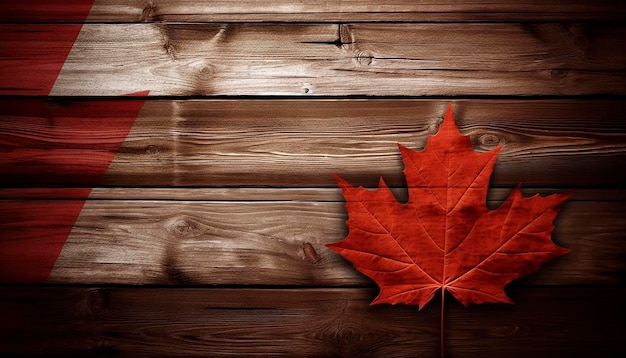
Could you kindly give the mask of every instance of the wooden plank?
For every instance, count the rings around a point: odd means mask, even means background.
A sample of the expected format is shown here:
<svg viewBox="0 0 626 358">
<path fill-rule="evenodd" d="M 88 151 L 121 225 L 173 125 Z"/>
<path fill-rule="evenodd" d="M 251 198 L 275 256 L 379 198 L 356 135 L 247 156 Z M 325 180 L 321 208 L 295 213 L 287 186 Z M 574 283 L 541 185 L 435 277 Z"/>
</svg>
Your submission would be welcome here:
<svg viewBox="0 0 626 358">
<path fill-rule="evenodd" d="M 465 95 L 557 95 L 626 94 L 625 52 L 617 50 L 624 46 L 626 26 L 620 23 L 614 24 L 594 23 L 565 26 L 557 23 L 467 24 L 293 24 L 159 24 L 85 24 L 51 92 L 54 96 L 112 96 L 149 90 L 154 96 L 265 95 L 293 95 L 297 96 L 344 95 L 456 96 Z M 18 51 L 23 46 L 9 41 L 31 25 L 0 25 L 0 30 L 7 42 L 0 58 L 0 66 L 10 73 L 32 72 L 38 69 L 29 65 L 28 51 Z M 0 94 L 29 94 L 34 90 L 26 84 L 0 88 Z M 31 43 L 30 47 L 42 46 L 53 37 L 45 34 Z"/>
<path fill-rule="evenodd" d="M 106 284 L 194 284 L 248 284 L 322 286 L 371 285 L 371 281 L 354 270 L 349 263 L 322 245 L 343 239 L 348 231 L 344 223 L 347 218 L 343 202 L 242 202 L 87 200 L 48 279 L 50 283 L 67 284 L 101 283 Z M 547 264 L 535 274 L 518 282 L 522 284 L 563 285 L 611 285 L 623 282 L 626 222 L 626 202 L 610 202 L 568 201 L 555 222 L 554 242 L 571 249 L 571 253 Z M 36 209 L 38 201 L 20 201 L 0 200 L 0 231 L 5 239 L 5 244 L 44 235 L 49 227 L 63 226 L 59 219 L 52 225 L 48 216 L 35 217 L 27 214 Z M 2 256 L 1 282 L 20 282 L 19 277 L 9 269 L 17 265 L 24 266 L 21 255 Z M 488 205 L 493 208 L 498 204 L 492 202 Z"/>
<path fill-rule="evenodd" d="M 125 108 L 136 107 L 136 99 L 121 100 L 71 101 L 12 98 L 0 100 L 3 111 L 0 115 L 0 181 L 4 187 L 96 186 L 137 187 L 173 186 L 194 187 L 252 186 L 293 187 L 337 187 L 332 174 L 339 174 L 356 185 L 374 187 L 382 175 L 390 186 L 405 187 L 397 142 L 417 150 L 424 147 L 427 136 L 437 133 L 437 126 L 445 112 L 446 101 L 414 100 L 147 100 L 127 137 L 128 116 Z M 456 100 L 452 101 L 457 123 L 462 133 L 471 136 L 476 151 L 487 151 L 504 144 L 491 181 L 492 186 L 556 187 L 567 188 L 585 187 L 620 188 L 626 181 L 626 170 L 622 164 L 626 158 L 626 122 L 621 120 L 621 112 L 626 103 L 623 99 L 610 100 Z M 102 169 L 109 165 L 114 141 L 122 143 L 106 174 L 102 176 Z"/>
<path fill-rule="evenodd" d="M 439 357 L 439 303 L 436 299 L 419 312 L 414 306 L 367 306 L 376 293 L 369 289 L 232 289 L 200 288 L 186 289 L 87 287 L 20 287 L 2 286 L 0 290 L 1 335 L 0 348 L 5 355 L 30 355 L 95 356 L 108 355 L 142 357 L 202 356 L 225 357 L 237 356 L 366 357 Z M 445 310 L 446 354 L 450 357 L 493 357 L 620 356 L 626 353 L 624 339 L 623 302 L 626 296 L 623 288 L 526 288 L 510 291 L 516 305 L 496 304 L 473 305 L 466 309 L 448 297 Z"/>
<path fill-rule="evenodd" d="M 626 10 L 620 0 L 574 1 L 568 0 L 546 1 L 518 1 L 514 2 L 498 0 L 483 1 L 471 0 L 458 1 L 398 0 L 391 2 L 345 0 L 340 2 L 324 0 L 306 1 L 280 0 L 224 0 L 218 1 L 162 0 L 158 1 L 134 0 L 76 0 L 53 4 L 44 0 L 24 0 L 19 2 L 7 1 L 0 1 L 0 22 L 52 22 L 80 21 L 82 13 L 75 7 L 93 3 L 88 21 L 93 22 L 185 21 L 202 22 L 243 22 L 266 21 L 312 22 L 362 21 L 488 21 L 613 20 L 622 20 Z"/>
</svg>

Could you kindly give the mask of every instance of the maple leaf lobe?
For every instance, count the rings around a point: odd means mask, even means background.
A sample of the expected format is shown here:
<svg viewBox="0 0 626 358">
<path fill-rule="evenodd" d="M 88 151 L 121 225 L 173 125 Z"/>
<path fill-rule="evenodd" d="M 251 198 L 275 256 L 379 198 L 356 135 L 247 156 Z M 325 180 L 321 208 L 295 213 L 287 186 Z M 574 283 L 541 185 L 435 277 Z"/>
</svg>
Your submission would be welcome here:
<svg viewBox="0 0 626 358">
<path fill-rule="evenodd" d="M 399 144 L 409 196 L 407 203 L 399 203 L 382 178 L 376 190 L 355 187 L 335 174 L 346 203 L 348 234 L 344 240 L 326 245 L 353 263 L 354 268 L 373 279 L 380 288 L 380 293 L 371 304 L 398 303 L 417 305 L 421 308 L 432 299 L 439 290 L 448 291 L 465 306 L 471 303 L 500 302 L 513 303 L 504 293 L 504 286 L 514 279 L 533 273 L 543 263 L 570 251 L 554 244 L 550 238 L 553 228 L 553 222 L 562 204 L 570 194 L 555 194 L 545 197 L 535 196 L 528 198 L 522 197 L 519 185 L 499 208 L 490 211 L 485 204 L 490 179 L 500 147 L 486 153 L 475 153 L 468 136 L 461 135 L 457 129 L 450 104 L 437 134 L 430 137 L 423 151 L 414 151 Z"/>
</svg>

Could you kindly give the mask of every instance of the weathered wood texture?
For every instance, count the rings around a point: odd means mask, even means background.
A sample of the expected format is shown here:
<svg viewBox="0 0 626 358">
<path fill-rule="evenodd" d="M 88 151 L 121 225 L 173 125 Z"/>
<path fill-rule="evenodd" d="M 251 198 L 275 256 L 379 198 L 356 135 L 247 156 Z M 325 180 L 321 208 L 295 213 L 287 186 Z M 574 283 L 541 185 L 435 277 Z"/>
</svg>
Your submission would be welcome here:
<svg viewBox="0 0 626 358">
<path fill-rule="evenodd" d="M 344 201 L 331 175 L 337 173 L 356 185 L 373 187 L 383 175 L 400 201 L 407 200 L 397 143 L 419 150 L 437 129 L 448 102 L 452 102 L 457 123 L 479 152 L 505 145 L 495 167 L 488 205 L 494 209 L 519 182 L 527 195 L 577 189 L 557 218 L 553 240 L 573 252 L 544 265 L 540 271 L 512 283 L 507 290 L 517 305 L 477 305 L 466 309 L 450 298 L 445 301 L 446 351 L 448 357 L 526 357 L 583 356 L 622 357 L 626 353 L 624 312 L 626 260 L 626 122 L 623 118 L 626 88 L 626 7 L 621 0 L 571 1 L 450 1 L 400 0 L 391 2 L 262 0 L 258 1 L 72 0 L 61 3 L 41 0 L 0 1 L 0 316 L 0 356 L 188 356 L 431 357 L 438 356 L 440 301 L 429 303 L 422 311 L 406 306 L 367 306 L 376 294 L 376 286 L 323 244 L 340 240 L 346 235 Z"/>
<path fill-rule="evenodd" d="M 198 284 L 310 286 L 355 286 L 372 285 L 371 281 L 354 270 L 349 263 L 325 247 L 325 243 L 337 241 L 346 236 L 344 202 L 270 201 L 239 201 L 235 202 L 171 201 L 88 200 L 73 228 L 48 279 L 49 283 L 108 284 Z M 572 250 L 570 254 L 546 264 L 546 268 L 523 280 L 521 284 L 546 285 L 619 285 L 624 281 L 626 247 L 623 234 L 626 230 L 626 206 L 623 201 L 609 202 L 569 201 L 555 222 L 556 227 L 553 237 L 556 243 Z M 0 228 L 15 240 L 33 240 L 38 233 L 45 232 L 45 226 L 61 225 L 58 218 L 50 217 L 49 207 L 32 201 L 0 201 Z M 16 274 L 9 271 L 11 260 L 18 262 L 25 258 L 18 256 L 5 259 L 0 281 L 9 283 Z M 26 226 L 31 228 L 31 236 L 18 237 L 14 233 Z M 23 215 L 25 205 L 33 215 Z M 490 207 L 496 207 L 499 203 L 491 202 Z M 68 206 L 60 203 L 60 209 Z"/>
<path fill-rule="evenodd" d="M 203 289 L 121 288 L 13 287 L 0 287 L 0 306 L 1 324 L 0 347 L 9 347 L 4 351 L 11 355 L 74 356 L 110 356 L 157 357 L 194 356 L 229 357 L 234 356 L 367 357 L 438 357 L 439 333 L 439 307 L 432 304 L 420 311 L 410 306 L 367 306 L 374 292 L 370 289 Z M 452 301 L 446 308 L 447 351 L 450 357 L 552 357 L 556 354 L 574 357 L 592 357 L 601 352 L 602 357 L 622 357 L 626 350 L 623 334 L 622 304 L 626 296 L 624 289 L 560 288 L 525 288 L 509 292 L 518 303 L 514 305 L 472 305 L 468 309 Z"/>
<path fill-rule="evenodd" d="M 626 45 L 626 27 L 621 23 L 582 23 L 578 24 L 544 23 L 449 24 L 435 23 L 370 24 L 184 24 L 157 23 L 153 24 L 84 24 L 50 94 L 57 96 L 112 96 L 149 90 L 154 96 L 259 95 L 397 95 L 401 96 L 502 95 L 559 95 L 626 94 L 626 52 L 614 50 Z M 30 25 L 0 25 L 2 36 L 0 66 L 7 73 L 26 73 L 24 81 L 0 81 L 0 94 L 31 94 L 37 91 L 27 77 L 46 70 L 45 56 L 37 53 L 33 59 L 32 49 L 47 47 L 51 53 L 58 49 L 49 42 L 57 43 L 56 33 L 72 32 L 70 25 L 36 25 L 41 36 L 24 38 L 21 34 L 33 31 Z"/>
<path fill-rule="evenodd" d="M 626 13 L 622 0 L 576 0 L 556 0 L 504 1 L 500 0 L 480 1 L 474 0 L 452 1 L 410 0 L 381 1 L 343 0 L 339 2 L 327 0 L 304 1 L 282 0 L 231 0 L 209 1 L 177 0 L 98 0 L 93 3 L 87 22 L 142 22 L 165 21 L 222 22 L 261 22 L 274 21 L 297 22 L 330 22 L 353 21 L 385 22 L 396 21 L 536 21 L 559 20 L 575 21 L 580 20 L 623 20 Z M 0 22 L 63 22 L 84 21 L 84 16 L 81 6 L 90 5 L 91 1 L 79 0 L 65 0 L 63 4 L 51 4 L 45 0 L 23 0 L 18 2 L 3 0 L 0 3 L 5 11 L 0 13 Z"/>
<path fill-rule="evenodd" d="M 381 175 L 391 186 L 405 186 L 397 143 L 416 149 L 422 149 L 428 136 L 435 134 L 447 101 L 401 100 L 153 100 L 145 103 L 131 131 L 128 119 L 123 118 L 138 100 L 94 101 L 74 101 L 30 99 L 0 99 L 4 111 L 0 116 L 0 168 L 3 172 L 0 181 L 5 187 L 92 186 L 99 185 L 132 187 L 143 186 L 219 187 L 223 186 L 336 187 L 332 174 L 340 174 L 355 185 L 376 186 Z M 626 123 L 620 115 L 626 101 L 616 100 L 458 100 L 452 102 L 461 132 L 471 136 L 475 149 L 483 151 L 504 145 L 495 168 L 491 186 L 523 186 L 602 187 L 620 187 L 626 180 L 626 167 L 615 164 L 626 161 Z"/>
</svg>

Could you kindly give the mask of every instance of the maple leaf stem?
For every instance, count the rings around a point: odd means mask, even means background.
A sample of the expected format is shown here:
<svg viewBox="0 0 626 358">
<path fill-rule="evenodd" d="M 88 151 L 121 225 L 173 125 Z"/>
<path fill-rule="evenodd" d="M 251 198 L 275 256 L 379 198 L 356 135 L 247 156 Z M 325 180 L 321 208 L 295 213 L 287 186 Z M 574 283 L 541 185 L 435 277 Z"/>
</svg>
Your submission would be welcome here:
<svg viewBox="0 0 626 358">
<path fill-rule="evenodd" d="M 444 331 L 444 311 L 445 287 L 442 287 L 441 296 L 441 304 L 440 325 L 440 353 L 441 358 L 445 357 L 444 345 L 445 347 L 444 340 L 445 336 Z"/>
</svg>

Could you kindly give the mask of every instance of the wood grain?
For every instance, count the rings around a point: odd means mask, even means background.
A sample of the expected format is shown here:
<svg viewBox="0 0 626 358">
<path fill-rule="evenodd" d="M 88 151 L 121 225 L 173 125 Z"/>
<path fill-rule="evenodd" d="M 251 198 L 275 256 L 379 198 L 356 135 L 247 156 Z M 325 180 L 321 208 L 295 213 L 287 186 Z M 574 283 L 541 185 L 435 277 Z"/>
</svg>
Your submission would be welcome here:
<svg viewBox="0 0 626 358">
<path fill-rule="evenodd" d="M 0 1 L 0 356 L 83 356 L 174 357 L 178 356 L 439 357 L 439 299 L 419 311 L 413 306 L 368 306 L 378 289 L 323 244 L 343 239 L 347 231 L 343 199 L 331 175 L 337 173 L 356 185 L 373 187 L 383 175 L 400 201 L 407 199 L 397 143 L 420 150 L 441 121 L 447 102 L 452 101 L 458 125 L 479 152 L 505 145 L 492 177 L 488 206 L 493 209 L 521 182 L 527 195 L 577 189 L 555 222 L 554 241 L 573 251 L 506 287 L 516 305 L 480 305 L 464 308 L 447 296 L 445 311 L 446 351 L 449 357 L 486 357 L 625 356 L 626 190 L 626 121 L 622 120 L 626 96 L 626 7 L 622 0 L 487 0 L 303 1 L 281 0 L 68 0 L 61 3 L 42 0 Z M 143 108 L 129 133 L 135 116 L 124 115 L 122 108 Z M 119 96 L 138 92 L 144 97 L 130 99 Z"/>
<path fill-rule="evenodd" d="M 155 24 L 85 24 L 51 92 L 54 96 L 112 96 L 149 90 L 153 96 L 263 95 L 292 95 L 297 96 L 346 95 L 452 96 L 467 95 L 553 95 L 626 94 L 624 69 L 626 54 L 614 49 L 624 47 L 626 28 L 622 23 L 609 24 L 595 23 L 565 25 L 558 23 L 508 23 L 352 24 L 179 24 L 159 23 Z M 0 66 L 18 73 L 35 71 L 16 46 L 6 46 L 0 59 Z M 28 29 L 29 25 L 0 25 L 3 36 L 9 39 Z M 0 88 L 0 94 L 28 94 L 33 90 L 25 83 L 17 88 Z M 43 44 L 54 36 L 41 35 Z M 35 41 L 30 46 L 41 46 Z"/>
<path fill-rule="evenodd" d="M 438 357 L 440 307 L 436 299 L 420 311 L 411 306 L 367 306 L 376 293 L 370 289 L 236 289 L 202 288 L 185 289 L 86 287 L 20 287 L 0 286 L 0 330 L 0 352 L 9 355 L 99 356 L 104 355 L 144 357 L 201 356 L 224 357 L 228 356 L 379 357 Z M 516 305 L 497 304 L 473 305 L 466 309 L 449 297 L 446 304 L 446 350 L 450 357 L 551 357 L 555 355 L 619 357 L 625 352 L 623 317 L 619 314 L 626 294 L 623 288 L 523 288 L 509 292 Z"/>
<path fill-rule="evenodd" d="M 424 148 L 427 137 L 435 133 L 445 111 L 446 101 L 406 100 L 150 100 L 145 103 L 131 131 L 125 139 L 119 136 L 126 131 L 124 101 L 77 101 L 26 99 L 0 99 L 4 111 L 0 116 L 0 167 L 3 173 L 0 180 L 5 187 L 93 186 L 142 187 L 166 186 L 171 187 L 269 186 L 278 187 L 337 187 L 332 174 L 339 174 L 356 185 L 376 186 L 381 175 L 392 186 L 405 186 L 397 142 L 417 150 Z M 626 125 L 619 114 L 626 103 L 621 99 L 611 100 L 456 100 L 452 102 L 457 123 L 462 133 L 471 136 L 476 151 L 487 151 L 504 144 L 491 182 L 491 186 L 554 186 L 567 188 L 582 187 L 620 187 L 626 180 L 626 170 L 619 163 L 626 159 Z M 104 177 L 99 168 L 109 163 L 111 142 L 124 141 Z M 97 108 L 87 116 L 84 108 Z"/>
<path fill-rule="evenodd" d="M 272 201 L 246 202 L 165 201 L 87 200 L 47 281 L 62 284 L 165 284 L 169 285 L 234 284 L 321 286 L 356 286 L 371 285 L 371 281 L 352 269 L 349 263 L 322 245 L 343 239 L 348 232 L 344 223 L 347 218 L 342 202 Z M 626 206 L 623 201 L 609 202 L 571 201 L 566 203 L 555 223 L 554 241 L 560 245 L 572 249 L 571 253 L 548 264 L 533 276 L 520 280 L 521 284 L 556 285 L 617 285 L 623 282 L 625 246 L 623 233 L 626 229 Z M 0 228 L 10 240 L 27 240 L 39 232 L 37 227 L 50 222 L 20 215 L 20 205 L 37 206 L 37 201 L 6 201 L 0 201 Z M 4 258 L 3 267 L 11 267 L 11 262 L 18 263 L 24 258 L 18 255 Z M 15 278 L 3 271 L 2 282 L 15 282 Z M 492 201 L 489 206 L 493 208 L 499 204 Z M 28 232 L 18 230 L 22 227 L 30 228 Z M 14 237 L 11 230 L 22 234 Z"/>
<path fill-rule="evenodd" d="M 483 1 L 471 0 L 458 1 L 398 0 L 391 2 L 344 0 L 340 2 L 324 0 L 306 1 L 278 0 L 222 0 L 218 1 L 162 0 L 157 1 L 141 0 L 96 0 L 93 5 L 88 22 L 144 22 L 148 21 L 239 22 L 276 21 L 307 22 L 368 21 L 376 22 L 403 21 L 538 21 L 561 20 L 573 21 L 582 20 L 622 20 L 625 12 L 623 4 L 620 0 L 573 1 L 561 0 L 547 2 L 534 0 L 513 2 L 498 0 Z M 0 22 L 47 22 L 54 21 L 63 22 L 80 21 L 82 15 L 75 7 L 92 1 L 75 0 L 52 5 L 44 0 L 24 0 L 19 2 L 7 1 L 0 1 Z"/>
</svg>

